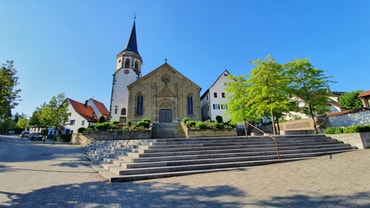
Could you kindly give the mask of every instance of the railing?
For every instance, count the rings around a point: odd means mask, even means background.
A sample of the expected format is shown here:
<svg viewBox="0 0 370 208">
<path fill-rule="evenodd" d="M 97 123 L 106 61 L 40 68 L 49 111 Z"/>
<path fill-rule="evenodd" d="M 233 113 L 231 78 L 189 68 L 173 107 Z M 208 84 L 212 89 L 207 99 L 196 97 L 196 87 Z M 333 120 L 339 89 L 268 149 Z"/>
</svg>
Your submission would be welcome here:
<svg viewBox="0 0 370 208">
<path fill-rule="evenodd" d="M 253 125 L 248 122 L 245 121 L 245 123 L 251 126 L 257 130 L 273 140 L 274 141 L 277 154 L 277 157 L 279 161 L 280 159 L 280 155 L 278 146 L 277 141 L 278 140 L 274 137 L 269 135 L 266 135 L 266 132 L 263 131 L 257 127 Z"/>
</svg>

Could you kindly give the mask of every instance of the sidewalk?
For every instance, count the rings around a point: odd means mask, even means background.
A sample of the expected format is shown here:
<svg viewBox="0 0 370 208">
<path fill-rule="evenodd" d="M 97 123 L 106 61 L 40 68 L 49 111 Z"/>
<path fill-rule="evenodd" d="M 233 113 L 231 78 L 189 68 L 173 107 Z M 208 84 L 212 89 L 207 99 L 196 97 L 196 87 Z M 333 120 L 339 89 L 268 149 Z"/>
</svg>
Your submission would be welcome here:
<svg viewBox="0 0 370 208">
<path fill-rule="evenodd" d="M 77 146 L 58 144 L 53 145 L 47 144 L 24 144 L 37 149 L 43 158 L 37 160 L 10 162 L 0 161 L 0 206 L 23 207 L 179 207 L 342 207 L 370 207 L 370 150 L 357 150 L 352 152 L 333 155 L 331 159 L 327 156 L 309 160 L 255 167 L 231 171 L 186 176 L 125 183 L 108 183 L 91 170 L 89 161 L 85 159 L 81 148 Z"/>
</svg>

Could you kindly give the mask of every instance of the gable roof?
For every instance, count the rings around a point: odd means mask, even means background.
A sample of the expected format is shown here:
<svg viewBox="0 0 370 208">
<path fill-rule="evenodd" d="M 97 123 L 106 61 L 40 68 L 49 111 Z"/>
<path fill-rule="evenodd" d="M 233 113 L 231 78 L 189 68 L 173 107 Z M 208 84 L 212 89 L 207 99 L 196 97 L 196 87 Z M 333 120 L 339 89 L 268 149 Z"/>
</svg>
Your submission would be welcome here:
<svg viewBox="0 0 370 208">
<path fill-rule="evenodd" d="M 222 76 L 226 73 L 229 75 L 230 75 L 230 73 L 226 68 L 213 83 L 203 94 L 201 97 L 201 100 L 207 93 L 208 95 L 209 90 L 219 81 L 217 80 L 220 80 Z"/>
<path fill-rule="evenodd" d="M 81 103 L 76 101 L 69 98 L 67 98 L 68 101 L 71 105 L 75 111 L 76 112 L 88 121 L 94 122 L 99 120 L 98 119 L 96 115 L 91 106 L 87 106 Z"/>
<path fill-rule="evenodd" d="M 370 90 L 366 90 L 368 91 L 364 91 L 360 93 L 358 97 L 365 97 L 370 96 Z"/>
<path fill-rule="evenodd" d="M 109 112 L 105 106 L 104 104 L 99 101 L 96 100 L 92 98 L 90 98 L 94 103 L 102 115 L 107 116 L 109 116 Z"/>
<path fill-rule="evenodd" d="M 201 89 L 201 87 L 196 84 L 171 66 L 166 62 L 157 68 L 152 71 L 141 78 L 132 83 L 127 86 L 129 89 L 133 87 L 138 84 L 147 79 L 151 76 L 164 68 L 166 68 L 175 73 L 176 74 L 178 74 L 189 82 L 197 88 L 199 88 L 200 91 Z"/>
</svg>

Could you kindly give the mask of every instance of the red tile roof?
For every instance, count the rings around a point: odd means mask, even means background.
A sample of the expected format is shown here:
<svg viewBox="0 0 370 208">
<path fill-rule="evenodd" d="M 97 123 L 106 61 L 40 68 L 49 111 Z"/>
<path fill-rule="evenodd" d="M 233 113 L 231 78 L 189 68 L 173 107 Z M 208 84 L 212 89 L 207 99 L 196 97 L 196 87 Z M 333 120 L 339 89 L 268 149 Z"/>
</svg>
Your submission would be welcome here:
<svg viewBox="0 0 370 208">
<path fill-rule="evenodd" d="M 368 91 L 364 91 L 359 94 L 359 97 L 365 97 L 370 96 L 370 90 L 366 90 Z"/>
<path fill-rule="evenodd" d="M 100 102 L 96 100 L 91 98 L 91 99 L 94 103 L 98 109 L 102 114 L 104 116 L 110 117 L 109 116 L 109 112 L 103 103 Z"/>
<path fill-rule="evenodd" d="M 81 103 L 76 101 L 69 98 L 68 99 L 69 101 L 72 106 L 76 112 L 86 119 L 87 121 L 91 121 L 93 122 L 98 121 L 98 119 L 95 113 L 91 107 L 92 106 L 85 106 L 85 105 Z"/>
</svg>

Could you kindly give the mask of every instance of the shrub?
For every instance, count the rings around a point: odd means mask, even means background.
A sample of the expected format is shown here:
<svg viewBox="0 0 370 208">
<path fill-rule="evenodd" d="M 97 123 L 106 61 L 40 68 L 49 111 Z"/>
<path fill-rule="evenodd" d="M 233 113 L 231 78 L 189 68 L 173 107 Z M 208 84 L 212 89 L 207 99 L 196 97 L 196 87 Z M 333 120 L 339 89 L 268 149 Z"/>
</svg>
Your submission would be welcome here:
<svg viewBox="0 0 370 208">
<path fill-rule="evenodd" d="M 183 118 L 182 121 L 184 121 L 182 122 L 186 124 L 188 120 L 189 122 L 189 119 L 187 118 Z"/>
<path fill-rule="evenodd" d="M 105 122 L 103 123 L 97 123 L 94 125 L 95 129 L 100 130 L 106 130 L 110 127 L 110 123 L 109 122 Z"/>
<path fill-rule="evenodd" d="M 362 126 L 358 126 L 358 132 L 370 132 L 370 125 L 360 125 Z"/>
<path fill-rule="evenodd" d="M 78 128 L 77 132 L 80 133 L 82 133 L 86 131 L 86 128 L 85 127 L 82 127 Z"/>
<path fill-rule="evenodd" d="M 137 129 L 138 128 L 146 129 L 150 127 L 150 122 L 145 121 L 141 120 L 142 121 L 138 121 L 135 125 Z"/>
<path fill-rule="evenodd" d="M 99 119 L 100 120 L 97 122 L 102 123 L 106 122 L 106 120 L 104 116 L 100 116 Z"/>
<path fill-rule="evenodd" d="M 116 125 L 117 125 L 121 122 L 117 121 L 111 121 L 111 124 Z"/>
<path fill-rule="evenodd" d="M 189 121 L 185 121 L 187 122 L 185 123 L 188 128 L 193 127 L 197 126 L 196 125 L 196 121 L 192 120 L 187 120 Z"/>
<path fill-rule="evenodd" d="M 207 127 L 205 123 L 201 121 L 197 121 L 199 122 L 196 122 L 196 127 L 200 129 L 206 129 Z"/>
<path fill-rule="evenodd" d="M 342 132 L 341 128 L 337 127 L 330 127 L 326 128 L 324 132 L 326 133 L 324 134 L 337 134 L 337 132 Z"/>
<path fill-rule="evenodd" d="M 224 129 L 225 127 L 223 123 L 217 123 L 217 126 L 215 126 L 219 129 Z"/>
<path fill-rule="evenodd" d="M 327 134 L 335 134 L 348 133 L 365 132 L 370 132 L 370 125 L 359 125 L 357 126 L 353 126 L 341 128 L 339 127 L 329 127 L 325 129 L 324 133 Z"/>
<path fill-rule="evenodd" d="M 343 133 L 354 133 L 358 132 L 358 128 L 355 126 L 351 126 L 353 127 L 349 127 L 343 128 Z"/>
</svg>

